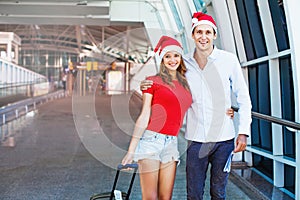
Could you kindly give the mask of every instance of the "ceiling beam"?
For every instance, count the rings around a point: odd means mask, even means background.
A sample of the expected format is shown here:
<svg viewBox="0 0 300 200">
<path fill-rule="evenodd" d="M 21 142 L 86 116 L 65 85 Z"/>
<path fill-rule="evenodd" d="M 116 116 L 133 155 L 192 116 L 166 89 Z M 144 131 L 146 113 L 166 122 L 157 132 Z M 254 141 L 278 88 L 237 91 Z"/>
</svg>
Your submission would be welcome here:
<svg viewBox="0 0 300 200">
<path fill-rule="evenodd" d="M 106 26 L 110 25 L 110 17 L 109 15 L 110 7 L 109 1 L 96 1 L 98 2 L 90 1 L 91 2 L 84 1 L 88 4 L 82 4 L 83 1 L 77 1 L 73 0 L 68 2 L 64 1 L 60 2 L 46 1 L 47 2 L 39 1 L 41 2 L 27 1 L 0 1 L 0 22 L 3 24 L 57 24 L 78 25 L 82 24 L 89 25 L 102 25 Z"/>
<path fill-rule="evenodd" d="M 24 17 L 26 16 L 20 17 L 6 17 L 0 16 L 0 20 L 2 24 L 30 24 L 45 25 L 49 24 L 56 25 L 82 25 L 80 24 L 89 25 L 94 25 L 109 26 L 110 24 L 109 17 L 101 19 L 83 18 L 85 17 L 77 18 L 73 18 L 60 16 L 54 17 L 36 17 L 38 16 L 32 17 Z"/>
</svg>

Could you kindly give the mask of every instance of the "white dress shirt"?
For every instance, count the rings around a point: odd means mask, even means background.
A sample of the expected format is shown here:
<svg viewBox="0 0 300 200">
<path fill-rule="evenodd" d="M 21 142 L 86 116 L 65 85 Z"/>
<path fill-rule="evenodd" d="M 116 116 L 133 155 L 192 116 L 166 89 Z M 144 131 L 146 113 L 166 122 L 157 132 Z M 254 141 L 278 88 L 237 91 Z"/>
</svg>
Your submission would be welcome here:
<svg viewBox="0 0 300 200">
<path fill-rule="evenodd" d="M 193 56 L 194 52 L 184 56 L 185 63 L 187 68 L 186 76 L 191 90 L 193 102 L 186 115 L 186 123 L 187 127 L 185 135 L 186 139 L 199 142 L 219 142 L 235 138 L 235 130 L 233 120 L 225 113 L 231 106 L 231 98 L 232 92 L 236 96 L 239 109 L 238 113 L 239 115 L 238 133 L 249 135 L 251 120 L 251 102 L 248 89 L 243 76 L 240 64 L 235 54 L 218 49 L 214 46 L 214 50 L 208 58 L 208 61 L 204 69 L 200 69 Z"/>
</svg>

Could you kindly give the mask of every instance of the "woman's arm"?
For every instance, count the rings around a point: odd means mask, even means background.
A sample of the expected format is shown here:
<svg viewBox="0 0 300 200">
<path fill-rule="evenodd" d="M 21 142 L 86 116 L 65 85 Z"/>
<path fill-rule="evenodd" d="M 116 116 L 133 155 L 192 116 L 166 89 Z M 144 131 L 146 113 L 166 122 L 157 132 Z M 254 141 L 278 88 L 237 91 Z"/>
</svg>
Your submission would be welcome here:
<svg viewBox="0 0 300 200">
<path fill-rule="evenodd" d="M 132 162 L 136 147 L 137 147 L 139 141 L 149 122 L 150 117 L 151 113 L 151 104 L 153 95 L 148 93 L 144 93 L 143 96 L 143 103 L 142 110 L 136 122 L 134 130 L 129 147 L 127 153 L 123 159 L 122 162 L 123 165 L 128 164 Z"/>
</svg>

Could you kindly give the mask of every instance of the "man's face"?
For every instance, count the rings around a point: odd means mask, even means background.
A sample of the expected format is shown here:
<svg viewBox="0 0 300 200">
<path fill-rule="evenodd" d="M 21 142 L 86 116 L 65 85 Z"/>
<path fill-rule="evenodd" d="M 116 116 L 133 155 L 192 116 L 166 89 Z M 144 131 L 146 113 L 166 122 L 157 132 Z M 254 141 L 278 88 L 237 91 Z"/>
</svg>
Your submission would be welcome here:
<svg viewBox="0 0 300 200">
<path fill-rule="evenodd" d="M 198 48 L 201 50 L 209 50 L 213 48 L 213 40 L 217 39 L 216 38 L 216 35 L 212 26 L 204 24 L 203 24 L 196 26 L 193 32 L 192 36 L 195 42 L 197 48 Z"/>
</svg>

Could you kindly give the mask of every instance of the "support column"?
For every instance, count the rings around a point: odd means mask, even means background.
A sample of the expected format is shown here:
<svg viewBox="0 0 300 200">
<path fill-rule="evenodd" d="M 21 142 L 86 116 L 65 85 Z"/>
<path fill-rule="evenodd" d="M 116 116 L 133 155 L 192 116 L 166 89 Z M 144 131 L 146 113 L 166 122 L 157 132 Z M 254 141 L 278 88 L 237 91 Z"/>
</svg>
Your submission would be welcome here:
<svg viewBox="0 0 300 200">
<path fill-rule="evenodd" d="M 125 80 L 125 85 L 124 90 L 125 88 L 125 94 L 131 93 L 130 92 L 130 64 L 129 62 L 125 62 L 124 73 L 125 77 L 124 82 Z"/>
<path fill-rule="evenodd" d="M 292 0 L 283 0 L 283 3 L 285 11 L 287 22 L 287 26 L 289 34 L 289 38 L 291 49 L 292 54 L 291 55 L 293 75 L 294 86 L 295 106 L 295 121 L 300 123 L 300 104 L 299 106 L 300 98 L 300 60 L 300 40 L 299 13 L 300 1 Z M 295 199 L 300 199 L 300 146 L 299 148 L 300 142 L 300 131 L 296 131 L 295 139 L 296 143 L 295 146 L 296 158 L 295 190 Z"/>
<path fill-rule="evenodd" d="M 8 61 L 12 61 L 11 53 L 12 47 L 12 42 L 10 41 L 8 41 L 7 46 L 7 51 L 6 49 L 7 55 L 6 57 Z"/>
</svg>

